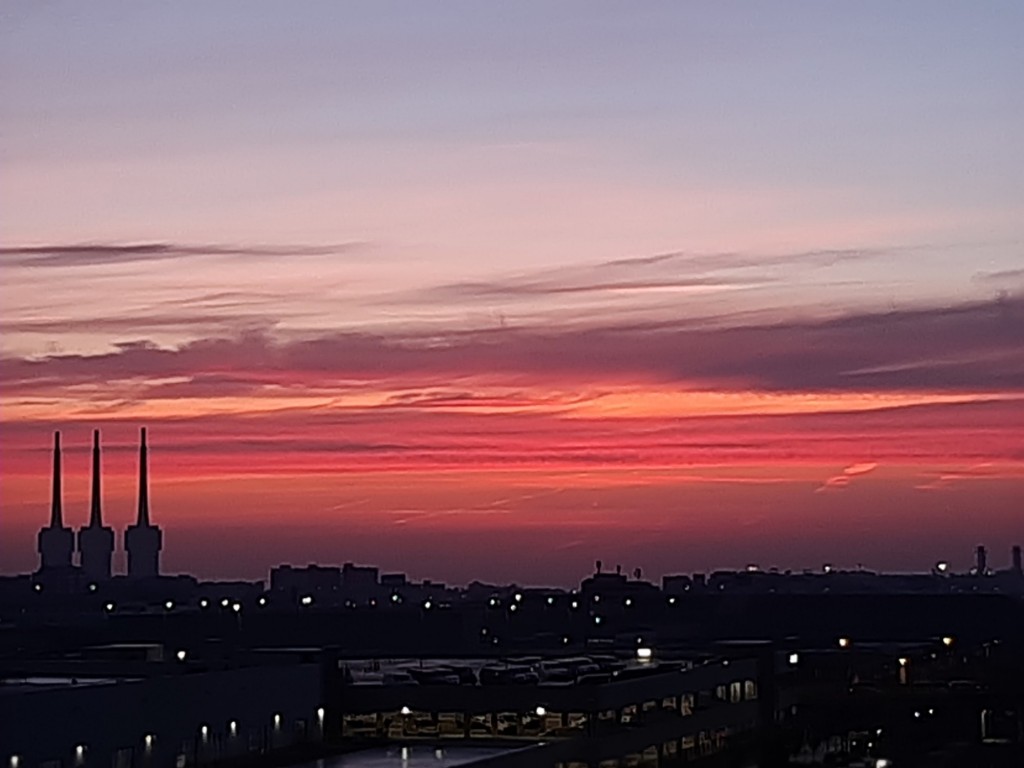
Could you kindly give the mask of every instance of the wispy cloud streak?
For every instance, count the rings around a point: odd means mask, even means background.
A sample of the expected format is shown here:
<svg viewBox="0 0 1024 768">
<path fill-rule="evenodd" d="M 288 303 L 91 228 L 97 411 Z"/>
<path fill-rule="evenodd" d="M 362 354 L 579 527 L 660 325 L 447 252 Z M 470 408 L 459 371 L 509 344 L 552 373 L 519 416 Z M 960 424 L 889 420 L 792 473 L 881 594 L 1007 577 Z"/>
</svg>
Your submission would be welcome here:
<svg viewBox="0 0 1024 768">
<path fill-rule="evenodd" d="M 86 267 L 208 257 L 247 257 L 254 258 L 318 256 L 350 252 L 361 247 L 363 243 L 350 243 L 327 246 L 293 245 L 277 246 L 233 246 L 221 244 L 191 244 L 156 242 L 152 243 L 109 244 L 51 244 L 0 248 L 0 263 L 10 267 Z"/>
</svg>

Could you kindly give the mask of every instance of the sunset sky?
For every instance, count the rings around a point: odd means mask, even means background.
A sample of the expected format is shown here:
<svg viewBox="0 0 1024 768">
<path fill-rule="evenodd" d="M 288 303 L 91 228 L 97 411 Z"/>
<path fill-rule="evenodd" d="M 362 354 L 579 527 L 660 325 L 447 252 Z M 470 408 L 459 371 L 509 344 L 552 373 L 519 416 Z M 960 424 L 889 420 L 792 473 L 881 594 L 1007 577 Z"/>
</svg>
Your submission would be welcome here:
<svg viewBox="0 0 1024 768">
<path fill-rule="evenodd" d="M 103 430 L 106 520 L 119 530 L 133 517 L 138 427 L 150 428 L 153 520 L 163 527 L 165 571 L 264 579 L 271 564 L 358 561 L 437 580 L 573 584 L 599 559 L 651 575 L 743 566 L 818 567 L 822 564 L 924 570 L 940 558 L 966 569 L 976 544 L 987 543 L 995 568 L 1024 537 L 1024 10 L 1022 2 L 444 2 L 23 2 L 0 11 L 0 573 L 34 570 L 36 530 L 48 520 L 51 431 L 65 435 L 65 520 L 75 528 L 86 522 L 90 430 Z"/>
</svg>

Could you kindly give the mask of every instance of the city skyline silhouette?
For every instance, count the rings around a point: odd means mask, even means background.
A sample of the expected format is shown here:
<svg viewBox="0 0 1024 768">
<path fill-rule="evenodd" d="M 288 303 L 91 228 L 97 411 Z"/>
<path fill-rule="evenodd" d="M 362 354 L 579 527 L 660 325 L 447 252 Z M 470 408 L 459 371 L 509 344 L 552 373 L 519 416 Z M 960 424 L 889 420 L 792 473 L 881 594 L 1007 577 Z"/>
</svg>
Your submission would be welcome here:
<svg viewBox="0 0 1024 768">
<path fill-rule="evenodd" d="M 87 581 L 106 581 L 113 575 L 127 574 L 129 578 L 151 578 L 162 573 L 159 565 L 163 536 L 162 529 L 151 522 L 150 508 L 149 454 L 146 427 L 140 427 L 139 434 L 136 493 L 136 513 L 133 521 L 116 536 L 112 528 L 104 526 L 103 473 L 101 449 L 101 430 L 92 431 L 88 522 L 76 530 L 67 524 L 64 500 L 64 450 L 59 429 L 53 436 L 49 522 L 39 530 L 39 572 L 65 570 L 74 566 Z M 763 565 L 751 558 L 742 569 L 736 564 L 723 564 L 706 570 L 720 572 L 741 571 L 788 575 L 811 574 L 818 568 L 805 563 L 794 567 L 780 567 L 775 564 Z M 861 562 L 852 565 L 827 559 L 821 566 L 823 573 L 847 571 L 871 573 Z M 955 573 L 959 558 L 954 561 L 941 557 L 932 561 L 927 569 L 917 568 L 918 572 Z M 974 551 L 974 564 L 969 573 L 988 573 L 987 547 L 979 544 Z M 1008 571 L 1020 572 L 1020 545 L 1013 544 Z M 338 553 L 333 560 L 306 560 L 309 566 L 339 566 L 338 556 L 345 557 L 344 553 Z M 511 579 L 509 583 L 531 585 L 535 574 L 523 572 L 522 576 Z M 122 555 L 127 567 L 113 568 L 114 554 Z M 686 562 L 679 562 L 674 572 L 687 570 Z M 284 562 L 267 563 L 268 573 Z M 487 580 L 487 574 L 474 575 L 471 581 Z M 226 573 L 219 578 L 241 577 L 240 573 Z M 184 571 L 190 575 L 204 575 L 201 568 L 194 572 Z M 637 566 L 635 575 L 638 580 L 643 569 Z M 596 570 L 600 573 L 602 560 L 598 559 Z M 668 576 L 669 571 L 654 576 Z M 915 569 L 898 569 L 909 573 Z M 615 567 L 621 573 L 621 563 Z"/>
</svg>

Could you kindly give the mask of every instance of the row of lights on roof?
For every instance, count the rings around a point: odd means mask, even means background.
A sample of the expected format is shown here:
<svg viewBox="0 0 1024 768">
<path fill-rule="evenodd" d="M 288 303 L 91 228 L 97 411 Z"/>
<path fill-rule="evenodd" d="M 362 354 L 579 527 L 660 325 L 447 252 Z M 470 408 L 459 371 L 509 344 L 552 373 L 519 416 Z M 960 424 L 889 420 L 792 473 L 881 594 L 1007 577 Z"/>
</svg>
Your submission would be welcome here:
<svg viewBox="0 0 1024 768">
<path fill-rule="evenodd" d="M 547 710 L 543 705 L 539 705 L 534 709 L 534 714 L 539 717 L 543 717 L 547 715 Z M 413 710 L 406 705 L 403 705 L 400 710 L 400 714 L 407 717 L 413 714 Z"/>
<path fill-rule="evenodd" d="M 846 637 L 840 637 L 837 642 L 840 648 L 847 648 L 851 646 L 852 642 L 850 638 Z M 955 641 L 954 637 L 946 635 L 940 638 L 942 644 L 947 647 L 951 647 Z M 906 660 L 903 656 L 899 660 L 901 666 L 905 666 Z"/>
<path fill-rule="evenodd" d="M 78 761 L 83 760 L 87 747 L 84 743 L 75 746 L 75 754 Z M 147 750 L 151 749 L 155 741 L 155 734 L 149 733 L 144 735 L 143 742 Z M 20 768 L 21 759 L 19 755 L 11 755 L 9 762 L 10 768 Z M 232 737 L 237 736 L 238 720 L 231 720 L 228 725 L 229 732 Z M 324 725 L 325 711 L 323 707 L 319 707 L 316 711 L 319 724 Z M 204 740 L 209 736 L 209 728 L 208 724 L 201 724 L 200 733 Z M 275 728 L 279 728 L 281 724 L 281 714 L 276 712 L 273 716 L 273 721 Z M 410 714 L 408 707 L 402 707 L 402 714 Z"/>
</svg>

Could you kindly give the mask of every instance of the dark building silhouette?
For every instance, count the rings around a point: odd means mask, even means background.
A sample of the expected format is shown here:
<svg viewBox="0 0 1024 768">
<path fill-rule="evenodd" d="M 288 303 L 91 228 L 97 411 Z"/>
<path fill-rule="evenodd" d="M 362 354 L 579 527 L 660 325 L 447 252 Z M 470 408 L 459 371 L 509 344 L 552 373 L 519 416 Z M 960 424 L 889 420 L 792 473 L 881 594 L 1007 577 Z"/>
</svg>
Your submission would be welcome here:
<svg viewBox="0 0 1024 768">
<path fill-rule="evenodd" d="M 152 524 L 150 520 L 148 485 L 148 462 L 146 436 L 146 429 L 142 427 L 140 449 L 138 512 L 136 523 L 126 529 L 124 538 L 128 559 L 128 577 L 134 579 L 153 578 L 159 576 L 159 557 L 162 546 L 162 532 L 160 528 Z"/>
<path fill-rule="evenodd" d="M 1016 574 L 1020 575 L 1024 569 L 1022 569 L 1022 553 L 1020 545 L 1014 545 L 1012 548 L 1012 569 Z"/>
<path fill-rule="evenodd" d="M 72 557 L 74 549 L 74 535 L 70 527 L 66 527 L 63 523 L 60 431 L 56 431 L 54 435 L 53 469 L 51 515 L 49 525 L 41 529 L 38 535 L 38 551 L 40 555 L 40 572 L 49 573 L 63 571 L 70 571 L 72 564 Z"/>
<path fill-rule="evenodd" d="M 93 437 L 91 502 L 89 524 L 78 531 L 78 550 L 80 554 L 80 565 L 84 576 L 92 581 L 110 580 L 111 576 L 111 561 L 114 548 L 114 533 L 112 528 L 103 525 L 102 520 L 100 446 L 99 430 L 94 430 Z"/>
<path fill-rule="evenodd" d="M 976 571 L 978 576 L 983 576 L 988 572 L 987 557 L 987 549 L 983 546 L 979 545 L 976 549 Z"/>
</svg>

